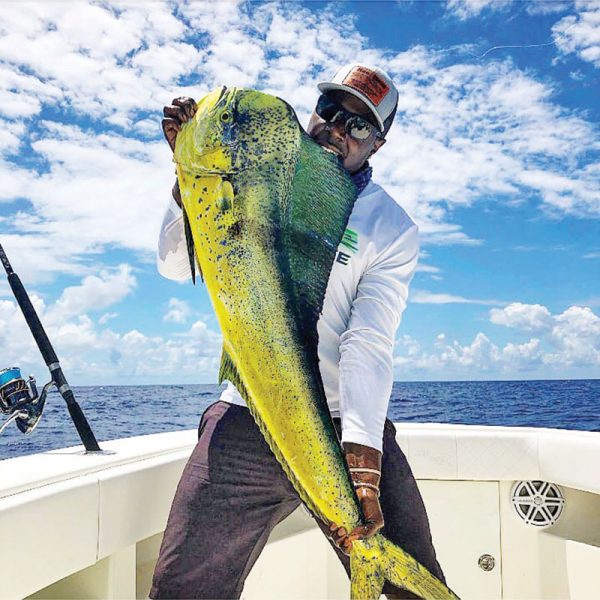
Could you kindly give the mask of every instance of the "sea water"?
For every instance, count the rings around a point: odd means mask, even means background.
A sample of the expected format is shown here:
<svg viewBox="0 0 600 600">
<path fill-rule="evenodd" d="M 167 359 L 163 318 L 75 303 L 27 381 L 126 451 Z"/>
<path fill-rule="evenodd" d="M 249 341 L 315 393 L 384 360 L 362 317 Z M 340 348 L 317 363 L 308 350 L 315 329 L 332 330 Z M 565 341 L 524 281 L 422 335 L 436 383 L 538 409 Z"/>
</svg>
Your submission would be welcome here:
<svg viewBox="0 0 600 600">
<path fill-rule="evenodd" d="M 393 421 L 451 423 L 510 426 L 527 426 L 600 431 L 600 380 L 444 382 L 396 382 L 393 387 L 388 414 Z M 196 428 L 203 410 L 219 398 L 221 387 L 213 385 L 164 385 L 160 386 L 129 386 L 75 387 L 74 393 L 99 441 L 154 433 Z M 0 436 L 0 459 L 19 456 L 81 444 L 63 399 L 55 392 L 50 392 L 44 414 L 37 428 L 30 435 L 22 435 L 13 423 Z"/>
</svg>

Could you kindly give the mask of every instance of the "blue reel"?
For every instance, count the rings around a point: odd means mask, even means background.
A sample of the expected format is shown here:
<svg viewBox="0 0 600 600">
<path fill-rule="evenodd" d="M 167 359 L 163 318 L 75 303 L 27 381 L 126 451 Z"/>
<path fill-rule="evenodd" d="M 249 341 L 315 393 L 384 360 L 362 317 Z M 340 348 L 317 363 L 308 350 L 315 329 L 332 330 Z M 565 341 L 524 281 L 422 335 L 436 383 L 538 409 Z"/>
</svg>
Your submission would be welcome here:
<svg viewBox="0 0 600 600">
<path fill-rule="evenodd" d="M 35 379 L 30 376 L 28 383 L 24 380 L 18 367 L 12 367 L 0 371 L 0 408 L 4 414 L 10 415 L 8 419 L 0 428 L 0 434 L 10 422 L 16 421 L 17 426 L 22 433 L 30 433 L 36 426 L 42 414 L 48 390 L 53 383 L 51 382 L 44 387 L 40 396 L 38 394 Z"/>
<path fill-rule="evenodd" d="M 0 371 L 0 406 L 3 412 L 10 414 L 20 406 L 31 402 L 30 391 L 24 379 L 22 377 L 19 367 L 13 367 Z"/>
</svg>

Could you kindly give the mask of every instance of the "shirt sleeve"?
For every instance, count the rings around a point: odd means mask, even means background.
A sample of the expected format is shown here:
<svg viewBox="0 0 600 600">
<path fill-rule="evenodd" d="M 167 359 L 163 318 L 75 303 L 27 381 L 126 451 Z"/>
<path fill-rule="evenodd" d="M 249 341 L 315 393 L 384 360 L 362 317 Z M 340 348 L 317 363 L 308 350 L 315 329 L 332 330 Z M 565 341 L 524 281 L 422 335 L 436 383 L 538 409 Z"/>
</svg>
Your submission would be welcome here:
<svg viewBox="0 0 600 600">
<path fill-rule="evenodd" d="M 383 430 L 393 382 L 393 350 L 395 334 L 406 306 L 409 286 L 417 264 L 419 248 L 417 227 L 413 225 L 389 245 L 365 271 L 358 285 L 356 298 L 353 303 L 347 330 L 341 335 L 339 372 L 340 382 L 340 412 L 342 424 L 342 442 L 352 442 L 382 450 Z"/>
<path fill-rule="evenodd" d="M 157 259 L 157 268 L 160 274 L 166 278 L 178 281 L 184 281 L 191 278 L 191 272 L 185 236 L 183 216 L 182 210 L 172 197 L 171 201 L 165 213 L 161 227 L 158 244 Z"/>
</svg>

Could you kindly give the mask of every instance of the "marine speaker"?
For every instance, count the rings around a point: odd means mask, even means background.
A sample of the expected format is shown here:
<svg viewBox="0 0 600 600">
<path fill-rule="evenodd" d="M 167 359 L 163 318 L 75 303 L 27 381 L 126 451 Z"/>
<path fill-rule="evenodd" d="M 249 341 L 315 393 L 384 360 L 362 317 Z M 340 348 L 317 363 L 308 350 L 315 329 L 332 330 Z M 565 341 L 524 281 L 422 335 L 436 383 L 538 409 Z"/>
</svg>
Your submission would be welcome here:
<svg viewBox="0 0 600 600">
<path fill-rule="evenodd" d="M 512 503 L 519 517 L 530 525 L 541 527 L 555 524 L 560 517 L 564 508 L 565 500 L 559 487 L 552 483 L 537 480 L 516 482 L 512 490 Z"/>
</svg>

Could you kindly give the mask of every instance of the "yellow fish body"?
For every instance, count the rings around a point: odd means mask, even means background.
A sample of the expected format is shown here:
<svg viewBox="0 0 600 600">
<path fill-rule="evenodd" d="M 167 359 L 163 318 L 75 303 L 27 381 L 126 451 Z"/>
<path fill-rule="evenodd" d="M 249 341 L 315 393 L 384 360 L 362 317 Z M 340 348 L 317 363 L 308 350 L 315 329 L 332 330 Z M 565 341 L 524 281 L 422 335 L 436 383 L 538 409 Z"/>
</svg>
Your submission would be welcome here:
<svg viewBox="0 0 600 600">
<path fill-rule="evenodd" d="M 361 512 L 327 405 L 318 366 L 316 327 L 333 261 L 356 198 L 355 188 L 336 156 L 323 150 L 304 133 L 292 108 L 278 98 L 252 90 L 220 88 L 200 100 L 195 117 L 179 133 L 174 154 L 186 221 L 186 232 L 207 287 L 224 338 L 220 378 L 232 381 L 241 393 L 269 445 L 308 508 L 326 523 L 333 522 L 350 530 L 361 523 Z M 401 549 L 380 535 L 354 543 L 351 555 L 351 592 L 353 598 L 378 598 L 386 579 L 423 597 L 457 598 L 449 589 Z"/>
</svg>

